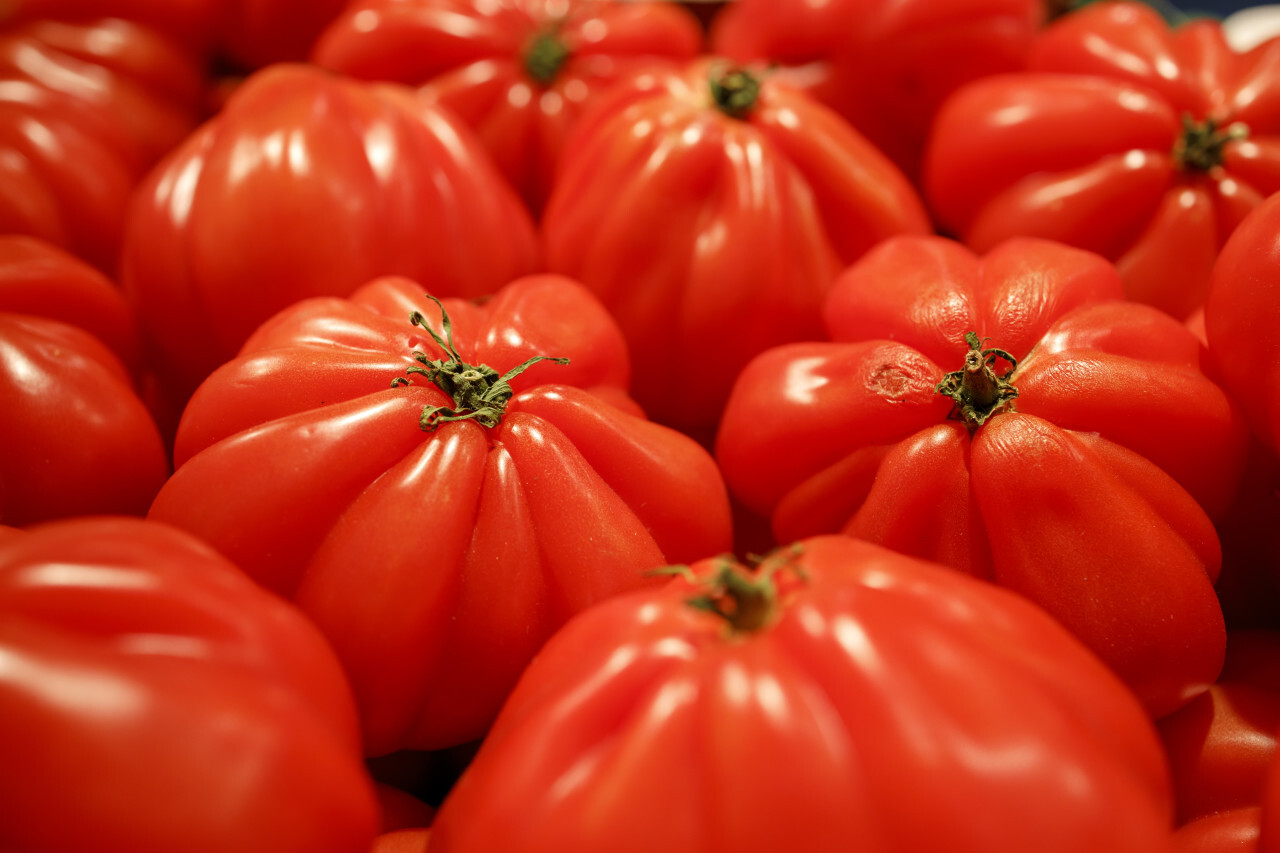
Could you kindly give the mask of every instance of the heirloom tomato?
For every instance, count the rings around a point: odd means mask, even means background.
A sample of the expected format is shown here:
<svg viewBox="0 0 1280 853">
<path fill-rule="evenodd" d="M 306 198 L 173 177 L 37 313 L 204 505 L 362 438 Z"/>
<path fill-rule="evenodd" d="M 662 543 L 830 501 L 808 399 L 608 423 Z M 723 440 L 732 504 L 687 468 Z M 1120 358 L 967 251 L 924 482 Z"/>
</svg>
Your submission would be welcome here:
<svg viewBox="0 0 1280 853">
<path fill-rule="evenodd" d="M 1256 434 L 1274 454 L 1280 454 L 1280 195 L 1272 196 L 1246 218 L 1224 248 L 1214 267 L 1209 297 L 1205 307 L 1205 330 L 1211 358 L 1223 384 L 1241 401 Z"/>
<path fill-rule="evenodd" d="M 1094 3 L 1064 16 L 1042 31 L 1033 43 L 1027 71 L 985 78 L 962 87 L 943 104 L 933 126 L 923 171 L 926 194 L 939 224 L 981 252 L 1016 234 L 1051 238 L 1103 254 L 1119 266 L 1128 297 L 1185 318 L 1204 302 L 1216 253 L 1243 217 L 1265 197 L 1280 189 L 1280 38 L 1241 54 L 1227 46 L 1218 21 L 1202 17 L 1171 28 L 1154 9 L 1136 2 Z"/>
<path fill-rule="evenodd" d="M 164 524 L 104 517 L 54 522 L 0 540 L 0 794 L 0 848 L 28 853 L 68 853 L 92 849 L 138 853 L 257 851 L 264 853 L 365 853 L 377 832 L 377 806 L 361 757 L 354 704 L 340 667 L 321 635 L 295 608 L 260 589 L 203 543 Z"/>
<path fill-rule="evenodd" d="M 213 544 L 262 584 L 295 599 L 328 635 L 355 685 L 369 754 L 450 746 L 480 737 L 521 670 L 556 626 L 593 601 L 649 583 L 648 568 L 728 550 L 732 541 L 727 494 L 713 458 L 690 438 L 640 417 L 626 396 L 626 347 L 606 311 L 581 285 L 559 276 L 540 275 L 514 281 L 481 305 L 451 299 L 438 306 L 407 278 L 379 279 L 347 298 L 306 299 L 263 324 L 236 359 L 216 371 L 193 396 L 177 432 L 176 472 L 157 497 L 150 516 L 182 526 Z"/>
<path fill-rule="evenodd" d="M 94 267 L 54 246 L 20 235 L 1 235 L 0 240 L 0 521 L 14 525 L 89 513 L 144 514 L 169 472 L 167 453 L 158 430 L 134 383 L 139 365 L 136 327 L 122 293 Z"/>
<path fill-rule="evenodd" d="M 236 90 L 220 114 L 183 142 L 138 188 L 127 226 L 121 282 L 135 301 L 154 367 L 181 401 L 216 367 L 232 357 L 254 329 L 274 313 L 307 296 L 346 295 L 377 275 L 404 274 L 429 283 L 433 292 L 477 297 L 534 268 L 536 248 L 531 219 L 470 132 L 452 114 L 421 102 L 408 89 L 390 84 L 368 85 L 303 65 L 276 65 L 252 75 Z"/>
<path fill-rule="evenodd" d="M 618 597 L 583 612 L 553 636 L 525 672 L 473 761 L 443 803 L 430 832 L 432 853 L 579 851 L 839 851 L 993 853 L 1034 851 L 1170 851 L 1172 806 L 1168 772 L 1154 729 L 1131 693 L 1090 652 L 1038 608 L 999 588 L 845 536 L 812 538 L 773 553 L 751 571 L 722 557 L 700 561 L 662 587 Z"/>
<path fill-rule="evenodd" d="M 840 113 L 911 176 L 917 177 L 932 116 L 947 95 L 966 82 L 995 73 L 1024 69 L 1030 42 L 1045 15 L 1045 0 L 832 0 L 798 3 L 793 0 L 734 0 L 712 20 L 711 50 L 742 62 L 774 60 L 770 73 L 788 82 Z"/>
<path fill-rule="evenodd" d="M 695 17 L 686 8 L 671 2 L 619 2 L 600 0 L 356 0 L 324 32 L 315 45 L 313 60 L 318 64 L 361 79 L 386 80 L 421 86 L 424 96 L 457 112 L 476 132 L 501 169 L 534 212 L 541 211 L 549 191 L 553 172 L 569 128 L 599 93 L 636 68 L 661 60 L 686 62 L 699 54 L 703 34 Z"/>
<path fill-rule="evenodd" d="M 1266 774 L 1276 755 L 1276 739 L 1280 729 L 1280 633 L 1265 631 L 1238 631 L 1229 633 L 1224 668 L 1216 684 L 1182 708 L 1159 721 L 1159 729 L 1169 757 L 1175 785 L 1178 823 L 1185 823 L 1210 814 L 1261 805 Z"/>
<path fill-rule="evenodd" d="M 844 272 L 830 294 L 825 315 L 831 340 L 776 347 L 753 360 L 739 376 L 717 437 L 716 452 L 731 489 L 750 509 L 770 516 L 778 541 L 837 530 L 990 579 L 1026 595 L 1058 617 L 1121 675 L 1156 716 L 1172 711 L 1213 682 L 1221 665 L 1225 639 L 1223 617 L 1212 585 L 1220 566 L 1219 543 L 1210 517 L 1226 509 L 1240 478 L 1248 435 L 1238 406 L 1200 370 L 1202 346 L 1182 324 L 1152 307 L 1123 301 L 1115 267 L 1091 252 L 1023 237 L 1005 242 L 983 257 L 942 237 L 899 237 L 886 241 Z"/>
<path fill-rule="evenodd" d="M 677 69 L 652 69 L 615 86 L 579 123 L 568 145 L 541 225 L 548 267 L 580 280 L 596 293 L 619 321 L 630 347 L 634 374 L 633 394 L 652 418 L 694 433 L 712 433 L 733 378 L 750 357 L 772 345 L 819 334 L 822 300 L 840 270 L 886 236 L 931 230 L 921 202 L 902 172 L 834 112 L 756 72 L 709 57 Z"/>
<path fill-rule="evenodd" d="M 45 20 L 0 27 L 0 232 L 33 235 L 68 249 L 114 276 L 129 193 L 148 168 L 196 127 L 204 97 L 204 65 L 176 42 L 154 30 L 120 20 L 105 19 L 79 23 Z"/>
</svg>

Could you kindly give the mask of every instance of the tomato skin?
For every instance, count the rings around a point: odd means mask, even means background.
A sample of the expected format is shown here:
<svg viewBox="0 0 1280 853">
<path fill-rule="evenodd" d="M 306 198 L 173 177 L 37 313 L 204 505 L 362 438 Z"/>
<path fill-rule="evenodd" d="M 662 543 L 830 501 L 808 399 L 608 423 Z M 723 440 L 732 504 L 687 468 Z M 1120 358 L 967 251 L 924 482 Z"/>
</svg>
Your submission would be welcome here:
<svg viewBox="0 0 1280 853">
<path fill-rule="evenodd" d="M 1209 297 L 1205 307 L 1205 326 L 1210 356 L 1224 386 L 1234 394 L 1244 408 L 1255 434 L 1275 454 L 1280 454 L 1280 238 L 1280 199 L 1270 198 L 1245 220 L 1223 249 L 1214 268 Z"/>
<path fill-rule="evenodd" d="M 91 849 L 150 851 L 366 851 L 377 830 L 376 802 L 359 754 L 358 730 L 349 688 L 322 637 L 294 608 L 260 590 L 217 554 L 188 535 L 157 523 L 106 517 L 51 523 L 0 542 L 0 649 L 8 663 L 0 680 L 0 745 L 5 755 L 0 782 L 5 808 L 0 847 L 37 853 Z"/>
<path fill-rule="evenodd" d="M 614 87 L 603 102 L 580 122 L 569 144 L 541 226 L 547 266 L 587 284 L 618 319 L 631 350 L 635 398 L 653 418 L 696 434 L 713 431 L 733 378 L 750 357 L 770 346 L 819 334 L 821 302 L 839 270 L 880 240 L 897 233 L 926 233 L 930 227 L 919 199 L 899 170 L 833 112 L 763 76 L 755 106 L 744 119 L 733 118 L 713 106 L 710 81 L 724 63 L 709 57 L 675 71 L 653 70 Z"/>
<path fill-rule="evenodd" d="M 608 399 L 622 393 L 627 375 L 625 346 L 605 310 L 579 283 L 546 274 L 514 281 L 482 306 L 445 299 L 461 358 L 504 372 L 536 354 L 569 357 L 569 365 L 536 364 L 510 382 L 515 394 L 499 424 L 488 429 L 471 420 L 446 423 L 428 434 L 418 424 L 424 406 L 453 404 L 444 393 L 418 376 L 409 387 L 390 387 L 414 362 L 413 349 L 444 357 L 426 333 L 407 321 L 411 304 L 441 333 L 439 309 L 421 297 L 422 287 L 402 278 L 375 281 L 346 300 L 320 299 L 300 303 L 266 323 L 238 358 L 218 370 L 191 399 L 174 449 L 178 468 L 152 505 L 151 516 L 193 531 L 233 559 L 258 582 L 295 599 L 326 633 L 344 661 L 359 699 L 369 754 L 450 746 L 480 737 L 521 669 L 549 633 L 572 614 L 602 597 L 655 582 L 642 574 L 653 567 L 729 550 L 731 527 L 726 489 L 710 455 L 687 437 L 614 407 L 593 393 L 598 386 Z"/>
<path fill-rule="evenodd" d="M 914 179 L 918 177 L 928 130 L 934 114 L 947 95 L 966 82 L 993 74 L 1021 70 L 1026 66 L 1030 43 L 1044 16 L 1044 4 L 1027 0 L 907 0 L 903 2 L 845 0 L 797 5 L 786 0 L 735 0 L 714 17 L 711 28 L 711 51 L 744 62 L 772 60 L 781 64 L 772 72 L 841 114 Z"/>
<path fill-rule="evenodd" d="M 197 125 L 203 96 L 203 71 L 198 59 L 188 55 L 177 42 L 158 32 L 123 20 L 105 19 L 77 23 L 43 20 L 6 26 L 0 34 L 0 148 L 7 154 L 0 161 L 0 231 L 35 236 L 72 251 L 111 276 L 115 274 L 129 194 L 148 168 Z"/>
<path fill-rule="evenodd" d="M 238 88 L 220 114 L 187 139 L 139 186 L 128 221 L 121 282 L 136 304 L 154 364 L 182 401 L 207 374 L 232 357 L 259 324 L 289 304 L 310 296 L 345 295 L 379 274 L 406 274 L 428 283 L 435 292 L 478 297 L 536 266 L 536 250 L 531 220 L 465 127 L 443 111 L 422 104 L 401 86 L 364 84 L 301 65 L 275 65 L 254 75 Z"/>
<path fill-rule="evenodd" d="M 940 225 L 980 252 L 1013 235 L 1030 235 L 1054 239 L 1104 254 L 1121 268 L 1127 296 L 1184 318 L 1204 303 L 1215 256 L 1245 214 L 1280 187 L 1280 79 L 1277 74 L 1280 39 L 1238 55 L 1227 46 L 1218 22 L 1200 18 L 1171 29 L 1155 11 L 1137 2 L 1093 4 L 1050 25 L 1034 39 L 1027 71 L 985 78 L 959 89 L 939 110 L 926 153 L 924 177 L 927 198 Z M 1198 122 L 1213 118 L 1221 128 L 1238 121 L 1248 127 L 1248 137 L 1224 142 L 1216 166 L 1180 168 L 1174 156 L 1184 114 Z"/>
<path fill-rule="evenodd" d="M 311 57 L 317 64 L 360 79 L 389 80 L 419 87 L 428 100 L 449 107 L 473 128 L 498 165 L 535 214 L 544 208 L 558 159 L 572 125 L 603 91 L 636 69 L 655 62 L 691 61 L 701 49 L 702 33 L 696 18 L 683 6 L 661 2 L 620 3 L 597 0 L 505 0 L 495 5 L 466 0 L 361 0 L 348 6 L 318 39 Z M 531 43 L 549 33 L 569 52 L 550 81 L 535 78 L 526 64 Z"/>
<path fill-rule="evenodd" d="M 1174 834 L 1175 853 L 1258 853 L 1261 807 L 1254 806 L 1212 814 L 1195 820 L 1180 827 Z"/>
<path fill-rule="evenodd" d="M 1130 693 L 1069 635 L 1038 609 L 990 585 L 843 536 L 804 540 L 789 561 L 805 579 L 780 588 L 779 616 L 759 630 L 734 633 L 719 617 L 688 605 L 694 589 L 685 579 L 611 600 L 580 614 L 552 638 L 525 672 L 479 752 L 441 807 L 431 831 L 430 851 L 765 850 L 1169 850 L 1171 807 L 1167 769 L 1150 724 Z M 718 569 L 723 558 L 696 562 L 691 571 L 703 576 Z M 1065 769 L 1087 783 L 1068 795 L 1063 787 Z M 974 760 L 1016 748 L 1020 761 Z M 920 802 L 931 803 L 928 820 L 920 820 Z"/>
<path fill-rule="evenodd" d="M 826 319 L 833 341 L 781 346 L 756 357 L 739 376 L 717 435 L 716 454 L 730 488 L 747 506 L 770 516 L 778 541 L 838 531 L 938 562 L 1022 592 L 1056 615 L 1121 674 L 1156 717 L 1172 711 L 1213 682 L 1221 665 L 1226 634 L 1214 587 L 1222 556 L 1211 518 L 1231 505 L 1248 447 L 1239 407 L 1200 371 L 1201 348 L 1191 333 L 1165 313 L 1121 300 L 1118 272 L 1098 256 L 1048 241 L 1013 239 L 980 258 L 959 244 L 937 237 L 899 237 L 883 243 L 842 275 L 827 302 Z M 1012 355 L 1019 363 L 1010 380 L 1020 395 L 972 433 L 950 417 L 952 401 L 935 391 L 945 372 L 963 366 L 967 330 Z"/>
</svg>

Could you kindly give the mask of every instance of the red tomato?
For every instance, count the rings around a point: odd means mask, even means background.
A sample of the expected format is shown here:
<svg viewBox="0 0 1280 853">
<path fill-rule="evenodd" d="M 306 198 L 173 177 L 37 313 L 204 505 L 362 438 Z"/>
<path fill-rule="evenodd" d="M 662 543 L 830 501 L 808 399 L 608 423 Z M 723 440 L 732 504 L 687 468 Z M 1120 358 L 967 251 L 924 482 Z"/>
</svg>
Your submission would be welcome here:
<svg viewBox="0 0 1280 853">
<path fill-rule="evenodd" d="M 883 238 L 900 233 L 926 233 L 931 228 L 917 195 L 899 170 L 837 115 L 807 97 L 750 72 L 733 70 L 711 58 L 677 70 L 652 71 L 622 83 L 576 128 L 542 222 L 546 259 L 552 269 L 583 281 L 618 319 L 631 349 L 636 400 L 657 420 L 695 433 L 712 431 L 735 375 L 751 356 L 773 345 L 818 334 L 821 304 L 838 271 Z"/>
<path fill-rule="evenodd" d="M 440 310 L 408 279 L 380 279 L 350 298 L 306 300 L 269 321 L 247 342 L 241 356 L 216 372 L 197 392 L 183 416 L 176 444 L 177 471 L 158 495 L 150 514 L 201 535 L 264 585 L 295 598 L 329 636 L 356 686 L 369 754 L 447 746 L 480 737 L 520 671 L 548 635 L 571 614 L 606 596 L 653 582 L 642 573 L 659 565 L 725 551 L 732 541 L 727 496 L 712 457 L 691 439 L 603 402 L 624 398 L 627 369 L 624 343 L 602 306 L 580 285 L 558 276 L 533 276 L 511 283 L 482 305 L 446 300 L 458 361 L 409 319 L 412 311 L 447 343 Z M 506 407 L 443 392 L 445 386 L 501 389 L 495 379 L 535 356 L 568 357 L 568 365 L 536 363 L 509 381 Z M 420 373 L 442 359 L 454 365 L 439 388 Z M 475 419 L 450 420 L 450 411 L 479 413 Z M 485 383 L 475 377 L 484 364 L 496 371 Z M 412 383 L 393 388 L 409 367 Z"/>
<path fill-rule="evenodd" d="M 187 54 L 180 45 L 155 31 L 125 21 L 108 19 L 78 24 L 41 20 L 0 30 L 0 232 L 30 234 L 68 249 L 114 275 L 120 248 L 122 225 L 130 191 L 148 167 L 195 128 L 203 98 L 203 69 L 200 60 Z"/>
<path fill-rule="evenodd" d="M 1032 238 L 1007 241 L 983 257 L 939 236 L 889 239 L 841 275 L 825 308 L 832 341 L 788 345 L 761 354 L 739 375 L 715 445 L 729 488 L 751 508 L 770 517 L 779 542 L 823 532 L 841 531 L 997 581 L 1045 606 L 1115 668 L 1157 717 L 1173 710 L 1212 683 L 1220 668 L 1225 638 L 1222 615 L 1212 585 L 1220 566 L 1219 544 L 1210 517 L 1228 506 L 1240 477 L 1246 446 L 1243 418 L 1228 396 L 1200 372 L 1201 345 L 1179 322 L 1153 308 L 1120 301 L 1121 283 L 1114 267 L 1095 254 Z M 954 387 L 967 364 L 993 385 L 981 418 L 964 421 L 940 384 Z"/>
<path fill-rule="evenodd" d="M 145 853 L 255 851 L 266 853 L 365 853 L 377 829 L 376 803 L 360 758 L 357 724 L 349 688 L 322 637 L 294 608 L 257 588 L 229 563 L 193 538 L 160 524 L 127 519 L 100 518 L 53 523 L 0 542 L 0 752 L 0 800 L 4 802 L 0 847 L 30 853 L 99 850 Z"/>
<path fill-rule="evenodd" d="M 466 128 L 444 111 L 424 104 L 400 86 L 362 84 L 302 65 L 278 65 L 253 75 L 233 94 L 221 114 L 190 137 L 139 186 L 128 224 L 122 282 L 136 303 L 155 367 L 183 401 L 203 378 L 233 355 L 261 322 L 293 302 L 310 296 L 347 294 L 377 275 L 397 273 L 428 282 L 434 293 L 483 296 L 534 267 L 536 248 L 530 217 Z"/>
<path fill-rule="evenodd" d="M 981 252 L 1016 234 L 1057 239 L 1104 255 L 1119 265 L 1128 296 L 1183 318 L 1203 304 L 1216 254 L 1242 218 L 1266 196 L 1280 189 L 1280 38 L 1240 55 L 1229 49 L 1217 20 L 1195 19 L 1173 29 L 1152 9 L 1135 1 L 1092 4 L 1058 20 L 1036 39 L 1027 72 L 986 78 L 959 89 L 939 110 L 927 151 L 924 178 L 928 198 L 939 223 Z"/>
<path fill-rule="evenodd" d="M 1174 835 L 1175 853 L 1258 853 L 1259 828 L 1261 817 L 1261 808 L 1255 806 L 1214 814 L 1197 819 L 1179 828 Z"/>
<path fill-rule="evenodd" d="M 427 853 L 430 836 L 430 830 L 425 828 L 412 828 L 399 830 L 382 834 L 376 838 L 371 853 Z"/>
<path fill-rule="evenodd" d="M 1222 251 L 1213 271 L 1212 283 L 1205 311 L 1205 324 L 1211 359 L 1224 384 L 1242 403 L 1256 434 L 1275 453 L 1280 454 L 1280 194 L 1270 198 L 1245 220 Z"/>
<path fill-rule="evenodd" d="M 363 79 L 396 81 L 421 86 L 424 96 L 457 112 L 477 133 L 502 170 L 535 213 L 542 210 L 549 192 L 552 176 L 568 130 L 599 93 L 631 71 L 660 59 L 689 61 L 699 53 L 703 37 L 698 22 L 688 10 L 670 2 L 617 2 L 606 0 L 357 0 L 349 5 L 317 40 L 312 59 L 320 65 Z"/>
<path fill-rule="evenodd" d="M 846 537 L 818 537 L 772 555 L 753 573 L 722 558 L 707 559 L 665 586 L 613 599 L 581 614 L 554 636 L 529 666 L 474 760 L 445 801 L 431 830 L 430 851 L 728 851 L 831 850 L 920 851 L 1168 851 L 1172 808 L 1168 772 L 1152 727 L 1132 695 L 1093 656 L 1041 610 L 993 586 Z"/>
<path fill-rule="evenodd" d="M 992 74 L 1024 69 L 1031 37 L 1044 19 L 1044 0 L 832 0 L 798 3 L 793 0 L 734 0 L 712 20 L 711 50 L 742 62 L 772 60 L 780 64 L 770 71 L 843 115 L 913 178 L 918 175 L 928 129 L 934 114 L 947 95 L 966 82 Z"/>
<path fill-rule="evenodd" d="M 1232 632 L 1228 638 L 1226 661 L 1220 678 L 1209 690 L 1158 723 L 1169 756 L 1177 795 L 1179 824 L 1217 812 L 1259 805 L 1268 768 L 1276 756 L 1276 736 L 1280 729 L 1280 633 L 1265 631 Z"/>
</svg>

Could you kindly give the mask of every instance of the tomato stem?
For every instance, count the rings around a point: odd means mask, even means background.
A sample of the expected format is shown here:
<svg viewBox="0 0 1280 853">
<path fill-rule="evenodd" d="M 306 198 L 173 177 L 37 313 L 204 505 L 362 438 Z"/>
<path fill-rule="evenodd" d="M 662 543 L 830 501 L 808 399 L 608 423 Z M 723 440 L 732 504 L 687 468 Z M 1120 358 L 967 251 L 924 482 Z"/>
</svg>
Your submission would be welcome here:
<svg viewBox="0 0 1280 853">
<path fill-rule="evenodd" d="M 1174 147 L 1173 156 L 1176 166 L 1182 171 L 1208 171 L 1223 164 L 1225 146 L 1230 142 L 1246 139 L 1250 131 L 1244 123 L 1236 122 L 1220 129 L 1216 120 L 1211 118 L 1201 122 L 1195 121 L 1190 114 L 1184 113 L 1182 117 L 1183 131 Z"/>
<path fill-rule="evenodd" d="M 462 361 L 454 345 L 450 317 L 440 300 L 428 294 L 428 298 L 440 308 L 445 336 L 443 340 L 427 323 L 423 314 L 415 310 L 410 316 L 410 323 L 424 329 L 448 355 L 448 359 L 430 359 L 422 351 L 414 351 L 413 356 L 422 366 L 407 367 L 406 374 L 424 376 L 453 399 L 454 407 L 426 406 L 420 416 L 420 429 L 431 433 L 442 423 L 473 419 L 486 428 L 497 427 L 514 392 L 508 382 L 537 362 L 546 360 L 559 364 L 569 364 L 569 358 L 535 356 L 501 375 L 489 365 L 472 365 Z M 391 382 L 393 387 L 410 384 L 410 378 L 398 377 Z"/>
<path fill-rule="evenodd" d="M 779 602 L 779 573 L 788 568 L 803 581 L 804 573 L 795 561 L 802 551 L 799 545 L 794 545 L 784 551 L 777 551 L 765 558 L 757 560 L 754 572 L 749 571 L 729 558 L 725 558 L 710 577 L 702 582 L 705 592 L 687 600 L 688 606 L 711 613 L 725 620 L 734 633 L 756 632 L 772 624 L 778 618 Z M 684 567 L 673 567 L 677 572 Z"/>
<path fill-rule="evenodd" d="M 530 77 L 543 87 L 547 87 L 552 84 L 570 55 L 569 49 L 559 37 L 558 26 L 534 36 L 525 53 L 524 60 L 525 68 Z"/>
<path fill-rule="evenodd" d="M 729 67 L 712 73 L 709 83 L 713 101 L 716 107 L 725 114 L 737 119 L 745 119 L 754 107 L 759 97 L 760 83 L 756 77 L 744 69 L 735 67 Z"/>
<path fill-rule="evenodd" d="M 936 392 L 951 398 L 955 404 L 952 416 L 964 421 L 971 434 L 989 418 L 1004 409 L 1019 393 L 1009 380 L 1018 362 L 1006 351 L 995 348 L 982 349 L 983 341 L 973 331 L 965 333 L 965 341 L 969 345 L 963 369 L 946 374 L 936 388 Z M 1002 375 L 996 374 L 993 365 L 997 359 L 1005 360 L 1011 367 Z"/>
</svg>

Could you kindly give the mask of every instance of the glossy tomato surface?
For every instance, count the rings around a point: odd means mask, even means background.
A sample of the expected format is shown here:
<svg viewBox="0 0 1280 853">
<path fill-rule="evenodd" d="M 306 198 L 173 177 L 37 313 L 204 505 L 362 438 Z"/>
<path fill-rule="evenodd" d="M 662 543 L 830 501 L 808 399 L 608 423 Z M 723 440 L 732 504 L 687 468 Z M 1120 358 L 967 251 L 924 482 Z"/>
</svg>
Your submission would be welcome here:
<svg viewBox="0 0 1280 853">
<path fill-rule="evenodd" d="M 423 103 L 401 86 L 365 84 L 303 65 L 276 65 L 249 78 L 237 89 L 220 114 L 185 141 L 137 189 L 128 224 L 121 280 L 137 307 L 153 362 L 181 401 L 218 365 L 230 359 L 261 322 L 297 300 L 311 296 L 348 294 L 378 274 L 405 274 L 427 283 L 434 293 L 480 297 L 534 267 L 536 247 L 530 218 L 468 130 L 450 114 Z"/>
<path fill-rule="evenodd" d="M 936 111 L 947 95 L 965 83 L 996 73 L 1024 70 L 1031 40 L 1043 20 L 1047 3 L 1037 0 L 834 0 L 800 3 L 791 0 L 733 0 L 712 19 L 711 50 L 741 62 L 776 62 L 770 71 L 840 113 L 914 179 L 918 175 L 929 126 Z"/>
<path fill-rule="evenodd" d="M 1019 591 L 1046 607 L 1116 669 L 1157 716 L 1172 711 L 1213 682 L 1221 664 L 1226 633 L 1213 585 L 1222 557 L 1211 518 L 1227 508 L 1241 476 L 1247 435 L 1240 410 L 1201 370 L 1202 346 L 1184 326 L 1155 308 L 1122 301 L 1116 268 L 1097 255 L 1052 242 L 1027 238 L 1008 241 L 982 257 L 942 237 L 901 237 L 886 241 L 840 276 L 825 307 L 831 340 L 776 347 L 753 360 L 738 378 L 717 438 L 716 453 L 731 489 L 749 507 L 770 517 L 779 542 L 835 530 L 937 561 Z M 967 422 L 938 385 L 973 359 L 1011 388 L 982 423 Z M 965 340 L 971 332 L 983 355 Z"/>
<path fill-rule="evenodd" d="M 50 523 L 0 541 L 0 752 L 0 795 L 4 802 L 0 847 L 26 853 L 63 853 L 91 849 L 148 853 L 239 850 L 278 853 L 365 853 L 377 830 L 376 804 L 362 764 L 354 706 L 340 667 L 317 630 L 294 608 L 251 583 L 236 568 L 196 539 L 164 525 L 135 519 L 97 518 Z"/>
<path fill-rule="evenodd" d="M 1280 40 L 1271 40 L 1242 55 L 1228 47 L 1218 22 L 1204 17 L 1171 28 L 1154 9 L 1136 2 L 1096 3 L 1065 16 L 1043 31 L 1033 44 L 1028 71 L 986 78 L 962 87 L 941 107 L 931 134 L 924 175 L 926 193 L 939 224 L 981 252 L 1014 235 L 1029 235 L 1055 239 L 1103 254 L 1119 265 L 1128 297 L 1185 318 L 1204 303 L 1216 254 L 1245 215 L 1280 185 Z"/>
<path fill-rule="evenodd" d="M 1167 769 L 1152 727 L 1134 698 L 1097 659 L 1041 610 L 994 586 L 846 537 L 817 537 L 769 556 L 754 574 L 715 558 L 691 566 L 697 583 L 679 577 L 664 586 L 613 599 L 581 614 L 558 632 L 530 665 L 475 759 L 445 801 L 430 832 L 429 851 L 768 851 L 787 850 L 964 851 L 1168 851 L 1172 811 Z"/>
<path fill-rule="evenodd" d="M 763 75 L 708 58 L 676 69 L 642 73 L 613 88 L 603 103 L 581 122 L 569 144 L 541 226 L 548 267 L 580 280 L 595 292 L 619 321 L 632 352 L 635 397 L 653 419 L 693 432 L 713 431 L 734 376 L 750 357 L 770 346 L 819 334 L 821 303 L 839 271 L 880 240 L 894 234 L 930 231 L 920 199 L 899 170 L 833 111 Z"/>
<path fill-rule="evenodd" d="M 626 397 L 626 348 L 603 307 L 580 285 L 558 276 L 532 276 L 512 283 L 482 305 L 445 299 L 449 331 L 419 285 L 404 279 L 379 279 L 347 299 L 307 299 L 264 324 L 237 358 L 211 376 L 192 399 L 178 431 L 175 472 L 153 505 L 150 516 L 177 524 L 209 541 L 265 586 L 296 599 L 333 642 L 356 687 L 369 754 L 450 746 L 480 737 L 520 671 L 555 627 L 591 602 L 654 582 L 643 573 L 660 565 L 727 551 L 731 535 L 726 490 L 711 456 L 690 438 L 638 417 Z M 470 369 L 484 364 L 502 375 L 536 355 L 569 358 L 569 364 L 537 362 L 509 382 L 510 399 L 495 421 L 441 419 L 423 428 L 423 413 L 459 405 L 420 372 L 407 385 L 391 382 L 411 368 L 447 358 L 445 349 L 409 317 L 415 310 Z"/>
<path fill-rule="evenodd" d="M 478 135 L 504 173 L 535 213 L 544 207 L 564 140 L 575 121 L 604 90 L 635 69 L 660 61 L 688 61 L 700 52 L 703 36 L 696 18 L 681 5 L 665 2 L 613 2 L 609 0 L 362 0 L 349 4 L 317 41 L 312 57 L 318 64 L 361 79 L 390 80 L 421 87 L 424 95 L 456 112 Z"/>
</svg>

